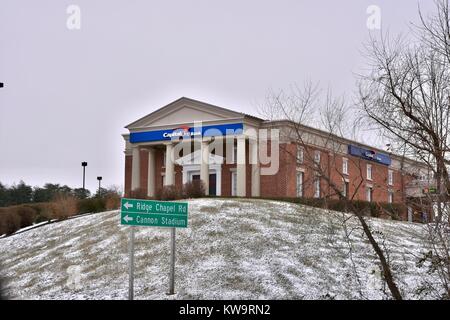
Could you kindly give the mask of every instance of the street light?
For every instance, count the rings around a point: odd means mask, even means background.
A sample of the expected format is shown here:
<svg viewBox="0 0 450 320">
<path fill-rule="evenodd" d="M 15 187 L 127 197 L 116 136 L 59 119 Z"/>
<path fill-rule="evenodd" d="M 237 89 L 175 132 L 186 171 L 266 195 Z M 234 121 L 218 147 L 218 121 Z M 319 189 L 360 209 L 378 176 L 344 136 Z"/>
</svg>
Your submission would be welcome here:
<svg viewBox="0 0 450 320">
<path fill-rule="evenodd" d="M 98 192 L 100 196 L 101 185 L 102 176 L 101 178 L 101 176 L 98 176 L 97 179 L 99 181 L 99 185 Z"/>
<path fill-rule="evenodd" d="M 85 190 L 85 167 L 86 167 L 88 163 L 86 162 L 82 162 L 81 164 L 83 168 L 83 190 Z"/>
</svg>

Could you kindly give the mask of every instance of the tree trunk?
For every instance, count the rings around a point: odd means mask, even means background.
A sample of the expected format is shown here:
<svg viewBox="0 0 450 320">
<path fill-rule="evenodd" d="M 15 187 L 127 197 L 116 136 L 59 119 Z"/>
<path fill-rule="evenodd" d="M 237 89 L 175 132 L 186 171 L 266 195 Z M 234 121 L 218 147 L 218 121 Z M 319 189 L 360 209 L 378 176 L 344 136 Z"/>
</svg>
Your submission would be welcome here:
<svg viewBox="0 0 450 320">
<path fill-rule="evenodd" d="M 381 263 L 385 280 L 392 295 L 395 300 L 403 300 L 402 296 L 393 278 L 390 267 L 382 250 L 376 241 L 373 237 L 369 227 L 364 219 L 359 212 L 357 216 L 363 228 L 364 232 L 368 238 Z"/>
</svg>

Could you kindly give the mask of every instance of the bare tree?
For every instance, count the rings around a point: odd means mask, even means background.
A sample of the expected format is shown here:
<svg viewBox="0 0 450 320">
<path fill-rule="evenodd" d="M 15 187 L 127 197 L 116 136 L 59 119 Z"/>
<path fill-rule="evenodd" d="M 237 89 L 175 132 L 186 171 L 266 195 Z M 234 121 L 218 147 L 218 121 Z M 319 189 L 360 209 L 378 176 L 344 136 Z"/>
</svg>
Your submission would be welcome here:
<svg viewBox="0 0 450 320">
<path fill-rule="evenodd" d="M 336 181 L 345 181 L 345 177 L 339 167 L 338 160 L 346 150 L 341 137 L 352 132 L 347 129 L 355 126 L 345 122 L 350 118 L 345 115 L 349 111 L 344 98 L 334 98 L 329 89 L 324 102 L 320 102 L 318 86 L 308 82 L 302 87 L 293 86 L 290 92 L 281 91 L 277 92 L 271 92 L 259 110 L 267 119 L 285 121 L 286 125 L 281 138 L 292 142 L 297 146 L 295 150 L 289 148 L 289 144 L 280 144 L 280 149 L 305 167 L 309 173 L 304 185 L 318 183 L 325 194 L 318 196 L 326 202 L 329 198 L 337 198 L 345 202 L 348 211 L 354 212 L 365 234 L 381 265 L 383 276 L 393 298 L 401 301 L 402 295 L 396 284 L 386 253 L 378 243 L 365 219 L 364 213 L 357 208 L 352 200 L 356 199 L 358 194 L 364 183 L 363 161 L 352 158 L 348 159 L 358 171 L 358 177 L 354 178 L 353 192 L 349 193 L 349 189 L 344 190 L 342 184 L 338 185 Z M 311 129 L 305 123 L 322 127 L 325 131 L 312 135 L 307 129 Z M 326 151 L 324 157 L 318 158 L 316 154 L 317 149 Z M 295 151 L 299 148 L 303 150 L 301 156 Z M 318 123 L 313 123 L 315 118 Z"/>
<path fill-rule="evenodd" d="M 445 0 L 437 0 L 435 14 L 427 18 L 419 11 L 422 24 L 414 26 L 413 39 L 393 38 L 381 35 L 378 39 L 372 38 L 366 46 L 367 56 L 370 62 L 371 73 L 361 76 L 359 88 L 361 109 L 364 117 L 380 129 L 393 144 L 397 151 L 428 164 L 433 174 L 436 192 L 416 199 L 416 206 L 435 215 L 435 225 L 429 231 L 429 238 L 431 246 L 429 257 L 433 267 L 439 275 L 445 292 L 444 297 L 450 298 L 450 263 L 448 225 L 450 179 L 449 174 L 450 154 L 450 27 L 449 2 Z M 415 199 L 409 199 L 411 203 Z"/>
</svg>

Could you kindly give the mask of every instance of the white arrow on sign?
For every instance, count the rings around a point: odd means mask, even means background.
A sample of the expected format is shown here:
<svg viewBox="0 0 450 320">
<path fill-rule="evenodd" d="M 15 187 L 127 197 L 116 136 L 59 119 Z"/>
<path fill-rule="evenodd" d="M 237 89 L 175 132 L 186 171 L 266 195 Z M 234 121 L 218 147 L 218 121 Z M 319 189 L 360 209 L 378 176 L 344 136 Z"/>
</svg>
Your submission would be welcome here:
<svg viewBox="0 0 450 320">
<path fill-rule="evenodd" d="M 124 206 L 128 211 L 129 208 L 133 208 L 133 204 L 131 204 L 127 202 L 124 204 Z"/>
<path fill-rule="evenodd" d="M 129 221 L 133 221 L 133 218 L 128 216 L 127 214 L 123 219 L 126 220 L 124 221 L 128 223 Z"/>
</svg>

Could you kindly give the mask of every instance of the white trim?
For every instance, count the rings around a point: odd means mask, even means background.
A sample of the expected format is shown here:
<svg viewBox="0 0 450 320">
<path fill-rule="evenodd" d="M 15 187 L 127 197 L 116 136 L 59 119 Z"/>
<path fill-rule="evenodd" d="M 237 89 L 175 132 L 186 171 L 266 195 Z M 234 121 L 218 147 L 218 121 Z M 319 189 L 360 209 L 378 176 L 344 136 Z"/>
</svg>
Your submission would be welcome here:
<svg viewBox="0 0 450 320">
<path fill-rule="evenodd" d="M 349 163 L 348 158 L 344 157 L 342 159 L 343 166 L 342 164 L 342 173 L 345 175 L 349 175 L 348 170 Z M 344 165 L 345 162 L 345 167 Z M 345 168 L 346 170 L 343 169 Z"/>
<path fill-rule="evenodd" d="M 388 190 L 388 203 L 393 203 L 394 201 L 394 193 L 391 189 L 389 192 Z"/>
<path fill-rule="evenodd" d="M 373 188 L 371 187 L 366 187 L 366 201 L 371 202 L 373 202 Z"/>
<path fill-rule="evenodd" d="M 388 184 L 389 186 L 393 186 L 394 182 L 394 171 L 392 169 L 388 169 Z"/>
<path fill-rule="evenodd" d="M 298 146 L 297 144 L 297 152 L 296 156 L 297 160 L 296 158 L 297 161 L 296 161 L 298 165 L 304 163 L 304 148 L 302 146 Z"/>
<path fill-rule="evenodd" d="M 373 168 L 371 164 L 367 164 L 366 167 L 366 179 L 372 181 L 373 179 Z M 369 174 L 369 170 L 370 172 L 370 177 Z M 369 169 L 370 167 L 370 171 Z"/>
<path fill-rule="evenodd" d="M 297 171 L 296 174 L 296 196 L 299 197 L 303 197 L 304 195 L 304 172 L 302 171 Z M 300 180 L 299 178 L 300 176 Z"/>
</svg>

